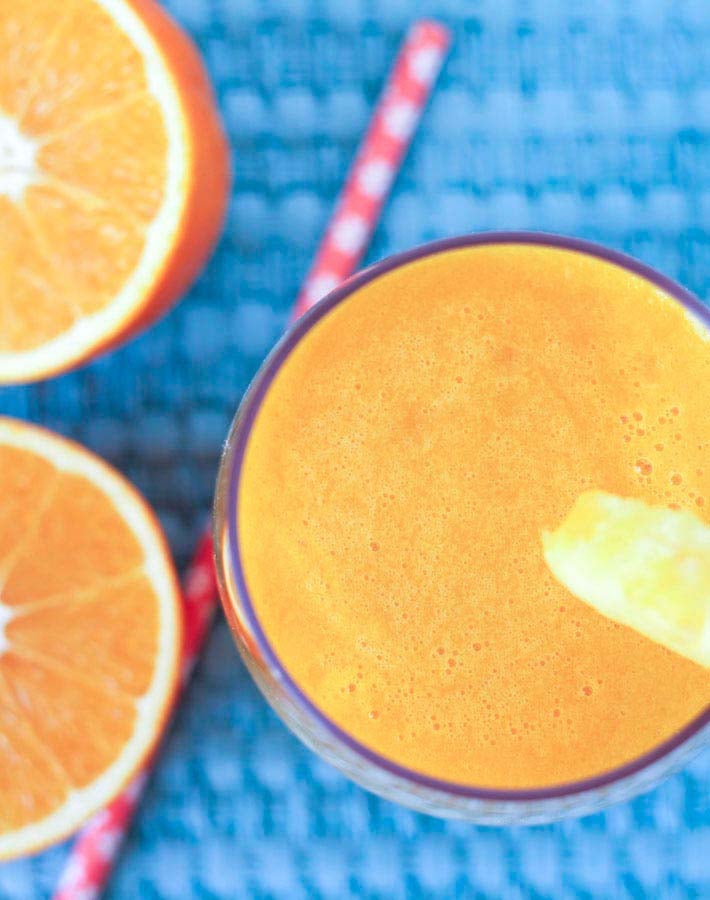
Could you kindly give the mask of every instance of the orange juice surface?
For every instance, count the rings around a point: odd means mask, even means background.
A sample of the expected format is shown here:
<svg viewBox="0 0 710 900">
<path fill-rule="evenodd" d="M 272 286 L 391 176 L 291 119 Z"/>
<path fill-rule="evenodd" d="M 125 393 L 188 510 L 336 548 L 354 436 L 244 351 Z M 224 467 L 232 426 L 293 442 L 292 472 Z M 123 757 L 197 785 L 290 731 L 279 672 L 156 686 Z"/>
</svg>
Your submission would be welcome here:
<svg viewBox="0 0 710 900">
<path fill-rule="evenodd" d="M 710 343 L 701 326 L 657 287 L 621 268 L 575 251 L 509 243 L 439 252 L 382 275 L 359 289 L 318 322 L 287 357 L 264 399 L 246 449 L 237 511 L 243 569 L 256 613 L 272 646 L 293 678 L 318 707 L 355 738 L 391 760 L 432 776 L 469 785 L 512 789 L 548 786 L 593 776 L 630 761 L 670 737 L 704 710 L 710 699 L 710 671 L 587 607 L 553 579 L 544 561 L 540 533 L 558 526 L 583 491 L 597 489 L 666 506 L 676 504 L 710 522 Z"/>
</svg>

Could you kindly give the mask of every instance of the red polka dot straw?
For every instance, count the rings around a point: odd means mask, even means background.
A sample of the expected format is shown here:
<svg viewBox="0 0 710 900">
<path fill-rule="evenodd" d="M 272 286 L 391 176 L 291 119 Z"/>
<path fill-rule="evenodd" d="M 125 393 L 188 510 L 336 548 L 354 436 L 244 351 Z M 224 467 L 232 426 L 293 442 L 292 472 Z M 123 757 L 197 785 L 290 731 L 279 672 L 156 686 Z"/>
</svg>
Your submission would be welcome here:
<svg viewBox="0 0 710 900">
<path fill-rule="evenodd" d="M 297 318 L 354 272 L 374 231 L 384 202 L 402 162 L 444 59 L 450 40 L 449 32 L 437 22 L 422 20 L 412 26 L 399 53 L 336 205 L 329 224 L 293 310 L 293 319 Z M 108 880 L 121 844 L 130 826 L 152 766 L 153 760 L 122 794 L 91 820 L 76 840 L 52 900 L 97 900 Z M 217 587 L 210 533 L 202 536 L 185 579 L 183 593 L 186 622 L 183 652 L 182 687 L 186 684 L 203 647 L 218 601 Z"/>
<path fill-rule="evenodd" d="M 378 220 L 384 202 L 399 169 L 443 61 L 450 40 L 448 31 L 435 21 L 419 21 L 412 27 L 399 54 L 338 200 L 332 217 L 295 305 L 294 318 L 299 316 L 354 272 L 365 251 Z"/>
</svg>

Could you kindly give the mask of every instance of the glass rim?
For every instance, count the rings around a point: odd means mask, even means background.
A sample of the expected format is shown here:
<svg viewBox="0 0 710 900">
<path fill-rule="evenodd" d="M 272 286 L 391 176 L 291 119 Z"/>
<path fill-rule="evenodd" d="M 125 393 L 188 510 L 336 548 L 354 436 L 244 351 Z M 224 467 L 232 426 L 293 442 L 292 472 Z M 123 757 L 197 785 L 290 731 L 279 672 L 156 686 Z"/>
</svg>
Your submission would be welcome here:
<svg viewBox="0 0 710 900">
<path fill-rule="evenodd" d="M 249 436 L 265 396 L 285 360 L 307 332 L 334 308 L 363 286 L 392 270 L 442 252 L 485 245 L 527 244 L 578 252 L 618 266 L 650 282 L 675 299 L 710 329 L 710 310 L 694 295 L 672 279 L 628 255 L 587 240 L 542 232 L 520 231 L 493 231 L 436 240 L 390 256 L 360 271 L 346 280 L 290 325 L 263 362 L 243 397 L 232 426 L 222 465 L 230 464 L 226 473 L 227 531 L 231 570 L 246 622 L 260 654 L 290 699 L 334 738 L 366 762 L 418 787 L 473 800 L 501 802 L 524 802 L 562 798 L 610 786 L 649 767 L 680 748 L 710 725 L 710 703 L 702 712 L 669 738 L 629 762 L 591 777 L 538 788 L 512 789 L 479 787 L 437 778 L 399 764 L 370 748 L 338 725 L 319 708 L 296 683 L 273 648 L 259 621 L 246 584 L 239 547 L 237 507 L 241 471 Z M 223 547 L 219 539 L 214 546 Z"/>
</svg>

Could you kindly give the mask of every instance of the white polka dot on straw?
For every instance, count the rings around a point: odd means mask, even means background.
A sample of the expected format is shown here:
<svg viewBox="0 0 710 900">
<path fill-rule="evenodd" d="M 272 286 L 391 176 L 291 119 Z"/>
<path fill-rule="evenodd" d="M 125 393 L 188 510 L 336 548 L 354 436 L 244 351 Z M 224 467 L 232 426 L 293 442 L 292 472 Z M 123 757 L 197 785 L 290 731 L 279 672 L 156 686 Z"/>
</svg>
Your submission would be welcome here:
<svg viewBox="0 0 710 900">
<path fill-rule="evenodd" d="M 201 596 L 204 592 L 212 583 L 212 579 L 211 574 L 200 567 L 189 573 L 185 586 L 186 599 L 190 601 L 196 596 Z"/>
<path fill-rule="evenodd" d="M 62 873 L 59 885 L 59 890 L 75 890 L 85 882 L 87 877 L 87 859 L 75 856 L 70 858 L 67 865 Z"/>
<path fill-rule="evenodd" d="M 315 303 L 329 293 L 340 283 L 341 279 L 331 274 L 326 273 L 315 276 L 309 283 L 307 287 L 307 292 L 312 303 Z"/>
<path fill-rule="evenodd" d="M 97 892 L 93 886 L 85 886 L 74 891 L 72 895 L 72 900 L 97 900 Z"/>
<path fill-rule="evenodd" d="M 439 48 L 428 47 L 424 47 L 415 53 L 410 61 L 409 68 L 411 73 L 414 78 L 423 84 L 429 84 L 438 71 L 441 64 L 441 54 Z"/>
<path fill-rule="evenodd" d="M 384 121 L 385 127 L 390 135 L 400 140 L 405 139 L 411 134 L 419 118 L 419 108 L 409 101 L 396 101 L 385 110 L 384 115 Z"/>
<path fill-rule="evenodd" d="M 346 253 L 353 253 L 359 251 L 363 246 L 370 232 L 369 224 L 359 215 L 345 215 L 334 223 L 332 234 L 332 238 L 336 247 Z"/>
<path fill-rule="evenodd" d="M 384 159 L 376 159 L 365 164 L 359 173 L 358 178 L 358 186 L 363 193 L 372 198 L 378 198 L 385 194 L 389 188 L 395 173 L 395 170 L 391 163 Z"/>
<path fill-rule="evenodd" d="M 104 831 L 99 837 L 96 844 L 96 852 L 99 857 L 104 860 L 111 860 L 114 856 L 117 848 L 122 838 L 122 834 L 120 830 L 115 828 Z"/>
</svg>

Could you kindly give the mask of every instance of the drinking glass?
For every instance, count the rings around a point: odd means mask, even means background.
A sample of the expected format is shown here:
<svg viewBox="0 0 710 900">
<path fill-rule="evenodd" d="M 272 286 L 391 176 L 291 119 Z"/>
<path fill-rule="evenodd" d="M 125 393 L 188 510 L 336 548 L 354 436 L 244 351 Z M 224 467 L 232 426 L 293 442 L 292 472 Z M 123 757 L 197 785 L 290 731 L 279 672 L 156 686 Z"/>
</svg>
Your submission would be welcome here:
<svg viewBox="0 0 710 900">
<path fill-rule="evenodd" d="M 440 240 L 391 257 L 352 276 L 291 326 L 264 362 L 245 395 L 231 427 L 222 458 L 217 486 L 214 517 L 215 552 L 222 602 L 241 657 L 264 696 L 284 722 L 307 746 L 363 787 L 387 799 L 428 814 L 492 825 L 535 824 L 592 813 L 655 787 L 662 779 L 681 768 L 710 738 L 710 706 L 677 733 L 638 758 L 612 770 L 584 780 L 537 789 L 492 789 L 460 784 L 430 777 L 398 764 L 363 745 L 324 714 L 296 684 L 274 650 L 260 624 L 246 585 L 240 553 L 237 516 L 239 482 L 245 450 L 259 408 L 282 363 L 302 338 L 322 317 L 360 288 L 388 272 L 430 255 L 481 244 L 534 244 L 581 253 L 621 267 L 649 281 L 684 305 L 698 321 L 710 330 L 710 311 L 680 285 L 631 257 L 582 240 L 538 233 L 498 232 Z"/>
</svg>

